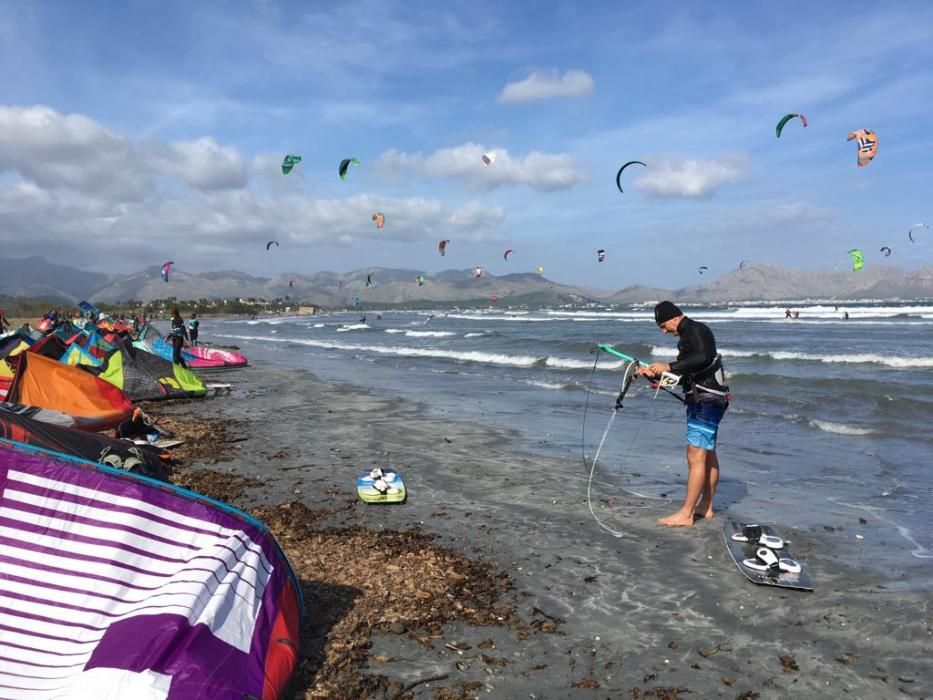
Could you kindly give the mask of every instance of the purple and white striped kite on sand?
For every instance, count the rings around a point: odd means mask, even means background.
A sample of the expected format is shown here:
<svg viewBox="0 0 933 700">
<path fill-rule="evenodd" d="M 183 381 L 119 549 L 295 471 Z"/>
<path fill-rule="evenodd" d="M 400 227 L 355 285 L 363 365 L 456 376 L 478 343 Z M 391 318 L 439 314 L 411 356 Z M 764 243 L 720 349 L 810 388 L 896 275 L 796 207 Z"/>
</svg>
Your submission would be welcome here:
<svg viewBox="0 0 933 700">
<path fill-rule="evenodd" d="M 235 700 L 273 700 L 281 695 L 296 662 L 301 611 L 300 593 L 293 571 L 270 533 L 261 523 L 230 507 L 177 488 L 108 468 L 2 442 L 0 446 L 0 700 L 104 699 L 173 700 L 193 698 Z"/>
</svg>

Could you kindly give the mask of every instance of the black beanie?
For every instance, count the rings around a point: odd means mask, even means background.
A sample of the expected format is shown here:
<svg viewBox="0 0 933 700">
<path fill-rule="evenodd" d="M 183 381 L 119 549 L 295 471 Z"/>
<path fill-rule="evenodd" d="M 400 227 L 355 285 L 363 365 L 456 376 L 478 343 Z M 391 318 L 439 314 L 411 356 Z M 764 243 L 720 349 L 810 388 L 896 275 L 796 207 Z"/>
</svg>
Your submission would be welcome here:
<svg viewBox="0 0 933 700">
<path fill-rule="evenodd" d="M 656 305 L 654 311 L 656 323 L 659 325 L 676 317 L 682 315 L 682 312 L 676 305 L 669 301 L 665 300 Z"/>
</svg>

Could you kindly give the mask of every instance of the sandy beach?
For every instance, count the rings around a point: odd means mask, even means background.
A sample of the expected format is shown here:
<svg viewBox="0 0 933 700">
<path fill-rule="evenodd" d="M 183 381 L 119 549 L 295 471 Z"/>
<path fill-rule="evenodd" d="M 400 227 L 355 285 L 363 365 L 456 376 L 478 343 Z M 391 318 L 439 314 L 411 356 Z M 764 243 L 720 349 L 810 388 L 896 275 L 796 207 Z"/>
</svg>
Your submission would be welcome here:
<svg viewBox="0 0 933 700">
<path fill-rule="evenodd" d="M 816 591 L 804 593 L 754 586 L 739 575 L 722 542 L 723 513 L 685 532 L 659 528 L 655 520 L 671 509 L 668 503 L 621 496 L 625 537 L 615 538 L 599 529 L 586 508 L 586 476 L 576 454 L 561 461 L 519 452 L 508 430 L 430 418 L 415 402 L 373 396 L 366 388 L 324 383 L 308 372 L 275 368 L 256 362 L 246 370 L 211 374 L 210 381 L 233 382 L 233 393 L 207 401 L 151 406 L 147 409 L 190 440 L 177 454 L 176 482 L 259 515 L 273 529 L 302 582 L 306 608 L 300 666 L 292 687 L 295 698 L 786 698 L 921 698 L 933 696 L 933 615 L 928 594 L 890 590 L 878 577 L 849 567 L 832 554 L 835 532 L 796 530 L 775 522 L 814 576 Z M 404 475 L 410 496 L 404 505 L 374 506 L 357 501 L 354 482 L 359 471 L 373 466 L 392 467 Z"/>
</svg>

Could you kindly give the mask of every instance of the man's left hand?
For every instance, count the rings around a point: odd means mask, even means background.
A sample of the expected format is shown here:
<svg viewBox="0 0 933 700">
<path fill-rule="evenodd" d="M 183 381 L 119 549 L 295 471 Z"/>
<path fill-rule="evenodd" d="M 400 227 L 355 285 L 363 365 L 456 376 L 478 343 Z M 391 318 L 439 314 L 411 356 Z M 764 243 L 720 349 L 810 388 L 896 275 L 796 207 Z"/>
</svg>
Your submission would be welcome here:
<svg viewBox="0 0 933 700">
<path fill-rule="evenodd" d="M 662 373 L 670 371 L 670 365 L 667 363 L 653 363 L 647 366 L 643 366 L 639 367 L 638 372 L 639 375 L 657 377 L 661 375 Z"/>
</svg>

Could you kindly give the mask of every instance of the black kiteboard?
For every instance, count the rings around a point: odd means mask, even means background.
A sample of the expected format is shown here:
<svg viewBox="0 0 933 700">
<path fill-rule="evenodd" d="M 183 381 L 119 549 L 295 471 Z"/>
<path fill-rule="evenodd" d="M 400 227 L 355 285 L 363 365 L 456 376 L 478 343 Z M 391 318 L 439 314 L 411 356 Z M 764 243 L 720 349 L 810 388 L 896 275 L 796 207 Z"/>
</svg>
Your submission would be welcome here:
<svg viewBox="0 0 933 700">
<path fill-rule="evenodd" d="M 790 559 L 800 564 L 801 570 L 795 573 L 783 571 L 760 571 L 744 564 L 744 560 L 755 560 L 757 549 L 763 545 L 758 541 L 754 541 L 757 532 L 754 528 L 759 528 L 761 535 L 771 538 L 779 537 L 778 533 L 768 525 L 749 525 L 728 520 L 723 527 L 724 542 L 733 560 L 743 575 L 750 581 L 756 584 L 807 591 L 813 591 L 813 583 L 808 569 L 793 555 L 785 540 L 782 548 L 773 550 L 777 557 Z M 738 541 L 733 538 L 733 534 L 748 538 L 746 533 L 750 534 L 753 541 Z"/>
</svg>

